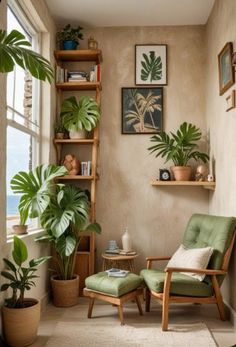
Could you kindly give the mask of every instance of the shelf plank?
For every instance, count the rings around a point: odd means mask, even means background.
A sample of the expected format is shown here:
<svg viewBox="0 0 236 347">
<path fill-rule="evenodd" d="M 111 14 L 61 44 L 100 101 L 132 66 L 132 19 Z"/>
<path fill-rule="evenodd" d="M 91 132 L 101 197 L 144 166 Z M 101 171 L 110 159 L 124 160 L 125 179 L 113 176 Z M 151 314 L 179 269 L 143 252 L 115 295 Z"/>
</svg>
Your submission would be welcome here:
<svg viewBox="0 0 236 347">
<path fill-rule="evenodd" d="M 93 61 L 97 63 L 101 63 L 102 61 L 102 54 L 101 50 L 97 49 L 93 50 L 58 50 L 54 52 L 55 59 L 58 61 Z"/>
<path fill-rule="evenodd" d="M 74 175 L 67 175 L 59 177 L 56 179 L 61 180 L 93 180 L 94 178 L 94 176 L 90 175 L 90 176 Z M 97 177 L 96 178 L 97 180 Z"/>
<path fill-rule="evenodd" d="M 54 139 L 54 144 L 82 144 L 86 145 L 87 144 L 93 144 L 98 143 L 98 139 Z"/>
<path fill-rule="evenodd" d="M 216 185 L 216 183 L 215 182 L 201 181 L 161 181 L 152 179 L 150 183 L 153 186 L 199 186 L 207 189 L 211 189 L 214 190 Z"/>
<path fill-rule="evenodd" d="M 101 90 L 101 82 L 64 82 L 60 83 L 56 83 L 56 88 L 60 90 L 68 91 L 83 90 L 97 90 L 97 89 Z"/>
</svg>

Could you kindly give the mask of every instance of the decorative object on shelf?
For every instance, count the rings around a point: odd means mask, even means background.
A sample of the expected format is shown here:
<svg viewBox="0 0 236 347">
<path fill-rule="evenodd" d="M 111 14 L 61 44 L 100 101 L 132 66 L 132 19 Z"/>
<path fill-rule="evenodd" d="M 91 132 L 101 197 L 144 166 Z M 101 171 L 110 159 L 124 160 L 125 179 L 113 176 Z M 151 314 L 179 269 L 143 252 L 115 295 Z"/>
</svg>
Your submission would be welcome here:
<svg viewBox="0 0 236 347">
<path fill-rule="evenodd" d="M 213 182 L 214 180 L 214 176 L 212 174 L 208 174 L 207 179 L 208 182 Z"/>
<path fill-rule="evenodd" d="M 69 175 L 77 175 L 80 171 L 80 162 L 76 157 L 74 154 L 67 154 L 64 159 L 63 162 L 63 164 L 67 170 Z"/>
<path fill-rule="evenodd" d="M 159 180 L 162 181 L 170 181 L 171 179 L 170 171 L 166 169 L 159 169 Z"/>
<path fill-rule="evenodd" d="M 163 88 L 161 87 L 148 88 L 142 87 L 138 87 L 136 88 L 122 88 L 122 134 L 146 134 L 159 133 L 162 129 L 163 101 Z"/>
<path fill-rule="evenodd" d="M 207 178 L 207 176 L 209 172 L 208 167 L 205 165 L 199 165 L 196 169 L 195 180 L 198 181 L 205 181 Z"/>
<path fill-rule="evenodd" d="M 132 247 L 131 246 L 131 239 L 128 231 L 128 227 L 126 227 L 125 230 L 124 234 L 122 236 L 122 247 L 124 251 L 131 251 Z"/>
<path fill-rule="evenodd" d="M 70 24 L 69 24 L 65 26 L 61 31 L 57 32 L 57 41 L 61 47 L 65 50 L 75 50 L 79 44 L 79 40 L 83 40 L 83 36 L 82 32 L 81 32 L 83 28 L 79 26 L 76 28 L 72 28 Z"/>
<path fill-rule="evenodd" d="M 105 253 L 112 254 L 119 254 L 119 248 L 116 241 L 114 240 L 110 240 L 109 242 L 108 240 L 108 245 L 106 250 Z"/>
<path fill-rule="evenodd" d="M 87 161 L 85 162 L 81 162 L 81 175 L 84 176 L 90 176 L 91 174 L 92 169 L 91 164 L 92 164 L 91 161 Z"/>
<path fill-rule="evenodd" d="M 233 47 L 233 46 L 232 42 L 227 42 L 221 51 L 218 56 L 218 60 L 219 80 L 219 91 L 220 95 L 224 94 L 224 92 L 230 88 L 235 82 L 235 74 L 234 69 L 232 65 Z"/>
<path fill-rule="evenodd" d="M 135 85 L 167 85 L 167 45 L 163 44 L 161 45 L 135 45 Z"/>
<path fill-rule="evenodd" d="M 93 49 L 91 50 L 96 49 L 98 48 L 98 43 L 94 38 L 90 36 L 88 40 L 88 49 Z"/>
<path fill-rule="evenodd" d="M 13 261 L 3 258 L 6 269 L 1 272 L 1 276 L 7 279 L 7 283 L 1 284 L 1 291 L 12 290 L 12 297 L 5 299 L 5 304 L 2 308 L 2 326 L 4 339 L 9 346 L 27 346 L 33 343 L 37 336 L 37 332 L 40 319 L 40 301 L 32 298 L 25 298 L 25 292 L 35 286 L 34 279 L 36 276 L 37 267 L 52 257 L 49 256 L 32 259 L 29 262 L 28 267 L 25 262 L 28 258 L 28 253 L 27 248 L 24 242 L 16 236 L 14 236 L 13 248 L 12 255 Z"/>
<path fill-rule="evenodd" d="M 55 123 L 54 127 L 55 133 L 55 138 L 58 139 L 63 139 L 67 137 L 68 136 L 65 136 L 67 132 L 63 125 L 61 121 L 61 119 L 60 119 Z"/>
<path fill-rule="evenodd" d="M 176 133 L 170 132 L 170 135 L 163 131 L 159 134 L 151 137 L 151 142 L 155 142 L 156 144 L 147 149 L 152 153 L 156 152 L 156 157 L 161 156 L 162 158 L 166 157 L 166 161 L 172 160 L 175 166 L 170 167 L 176 181 L 186 181 L 190 180 L 192 168 L 187 165 L 190 159 L 201 160 L 204 164 L 210 159 L 207 153 L 197 151 L 198 145 L 199 144 L 195 143 L 201 139 L 202 134 L 199 128 L 194 125 L 190 123 L 184 122 L 180 126 Z"/>
<path fill-rule="evenodd" d="M 98 104 L 94 99 L 87 96 L 81 97 L 78 104 L 76 97 L 73 96 L 68 98 L 63 101 L 61 109 L 61 114 L 62 123 L 66 130 L 70 131 L 70 138 L 76 138 L 73 132 L 78 132 L 82 130 L 84 135 L 84 130 L 89 131 L 93 130 L 96 127 L 101 115 L 100 110 Z M 81 136 L 77 138 L 82 138 Z"/>
<path fill-rule="evenodd" d="M 235 90 L 232 90 L 230 96 L 229 94 L 226 98 L 227 107 L 226 110 L 227 112 L 234 108 L 235 108 Z"/>
</svg>

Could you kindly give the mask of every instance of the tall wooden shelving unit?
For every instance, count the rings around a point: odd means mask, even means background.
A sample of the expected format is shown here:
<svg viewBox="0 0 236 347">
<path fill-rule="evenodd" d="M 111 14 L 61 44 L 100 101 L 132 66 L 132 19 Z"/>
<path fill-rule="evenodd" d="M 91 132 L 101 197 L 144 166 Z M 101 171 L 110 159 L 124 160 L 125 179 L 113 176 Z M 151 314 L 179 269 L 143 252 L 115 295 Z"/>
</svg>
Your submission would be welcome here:
<svg viewBox="0 0 236 347">
<path fill-rule="evenodd" d="M 62 153 L 64 146 L 68 145 L 79 146 L 92 146 L 91 157 L 91 176 L 73 175 L 75 176 L 67 175 L 62 177 L 59 179 L 67 183 L 79 181 L 77 182 L 85 181 L 89 182 L 91 198 L 91 210 L 90 219 L 93 223 L 96 219 L 96 189 L 98 176 L 97 173 L 98 148 L 99 144 L 99 130 L 98 127 L 93 130 L 93 137 L 86 139 L 61 139 L 63 140 L 54 139 L 54 144 L 56 149 L 57 159 L 57 163 L 61 165 L 62 159 Z M 82 291 L 84 286 L 84 282 L 86 277 L 94 273 L 95 241 L 95 233 L 83 233 L 83 237 L 78 250 L 77 249 L 77 254 L 75 268 L 75 273 L 80 274 L 80 295 L 82 295 Z M 66 67 L 68 63 L 78 64 L 79 67 L 80 62 L 91 62 L 92 65 L 102 63 L 102 55 L 101 50 L 59 50 L 54 53 L 57 66 Z M 62 100 L 63 92 L 68 91 L 70 92 L 91 91 L 95 92 L 95 98 L 98 104 L 101 105 L 101 82 L 64 82 L 60 83 L 56 83 L 57 95 L 57 101 L 58 109 L 59 111 Z"/>
</svg>

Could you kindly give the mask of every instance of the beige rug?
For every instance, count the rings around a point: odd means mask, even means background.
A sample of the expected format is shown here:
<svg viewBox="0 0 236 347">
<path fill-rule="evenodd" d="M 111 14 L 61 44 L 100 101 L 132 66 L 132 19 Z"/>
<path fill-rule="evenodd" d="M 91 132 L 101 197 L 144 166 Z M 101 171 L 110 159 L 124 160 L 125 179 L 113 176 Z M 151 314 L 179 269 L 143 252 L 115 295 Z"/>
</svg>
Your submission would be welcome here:
<svg viewBox="0 0 236 347">
<path fill-rule="evenodd" d="M 45 347 L 82 347 L 84 346 L 93 347 L 97 346 L 102 347 L 134 347 L 138 346 L 147 347 L 215 347 L 217 346 L 213 339 L 211 334 L 205 324 L 201 322 L 191 322 L 191 316 L 189 323 L 181 322 L 181 316 L 174 321 L 170 321 L 169 332 L 161 332 L 160 312 L 152 312 L 143 316 L 138 315 L 135 305 L 131 304 L 125 307 L 124 314 L 126 324 L 121 327 L 117 315 L 116 308 L 110 305 L 97 304 L 95 303 L 93 315 L 94 319 L 86 319 L 87 309 L 87 305 L 80 305 L 66 310 L 62 318 L 57 325 L 53 334 L 47 343 Z"/>
</svg>

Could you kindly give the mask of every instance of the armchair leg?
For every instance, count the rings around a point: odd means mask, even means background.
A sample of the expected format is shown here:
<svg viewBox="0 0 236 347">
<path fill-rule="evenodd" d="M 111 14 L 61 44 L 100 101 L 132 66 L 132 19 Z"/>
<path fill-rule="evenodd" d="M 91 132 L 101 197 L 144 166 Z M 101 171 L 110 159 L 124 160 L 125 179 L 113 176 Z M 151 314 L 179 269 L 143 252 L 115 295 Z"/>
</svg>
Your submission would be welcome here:
<svg viewBox="0 0 236 347">
<path fill-rule="evenodd" d="M 220 289 L 216 276 L 214 276 L 216 275 L 212 276 L 212 282 L 215 294 L 216 300 L 217 305 L 219 313 L 221 320 L 225 321 L 225 310 L 223 301 Z"/>
<path fill-rule="evenodd" d="M 164 285 L 163 295 L 162 314 L 162 330 L 167 332 L 168 328 L 169 308 L 169 295 L 171 279 L 172 273 L 170 272 L 171 273 L 166 273 L 166 275 Z"/>
<path fill-rule="evenodd" d="M 147 287 L 145 290 L 145 310 L 146 312 L 150 312 L 150 306 L 151 294 L 149 289 Z"/>
</svg>

